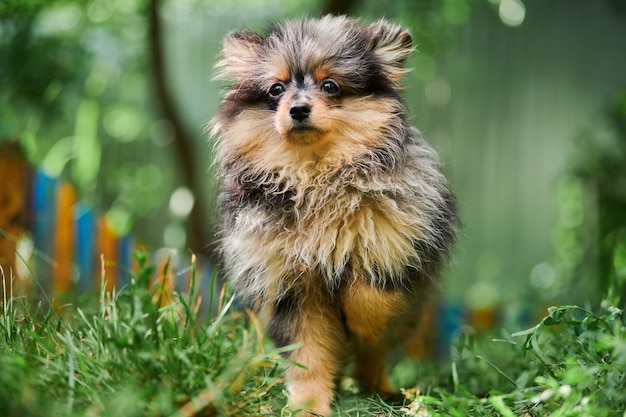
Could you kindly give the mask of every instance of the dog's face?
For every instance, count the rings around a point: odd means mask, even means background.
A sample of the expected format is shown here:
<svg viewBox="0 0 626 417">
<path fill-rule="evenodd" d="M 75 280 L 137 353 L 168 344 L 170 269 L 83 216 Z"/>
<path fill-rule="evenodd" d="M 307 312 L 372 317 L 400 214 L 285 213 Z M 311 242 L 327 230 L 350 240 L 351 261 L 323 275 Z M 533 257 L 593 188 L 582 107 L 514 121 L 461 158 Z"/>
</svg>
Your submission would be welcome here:
<svg viewBox="0 0 626 417">
<path fill-rule="evenodd" d="M 404 63 L 412 48 L 411 35 L 402 28 L 382 21 L 364 27 L 347 18 L 327 16 L 321 19 L 285 23 L 272 30 L 265 36 L 246 30 L 231 33 L 225 38 L 220 76 L 233 82 L 213 123 L 213 134 L 221 134 L 224 146 L 243 155 L 264 154 L 267 163 L 281 159 L 281 152 L 302 154 L 307 151 L 319 154 L 333 152 L 348 155 L 362 153 L 379 145 L 384 132 L 402 112 L 402 104 L 398 94 L 400 77 L 404 72 Z"/>
</svg>

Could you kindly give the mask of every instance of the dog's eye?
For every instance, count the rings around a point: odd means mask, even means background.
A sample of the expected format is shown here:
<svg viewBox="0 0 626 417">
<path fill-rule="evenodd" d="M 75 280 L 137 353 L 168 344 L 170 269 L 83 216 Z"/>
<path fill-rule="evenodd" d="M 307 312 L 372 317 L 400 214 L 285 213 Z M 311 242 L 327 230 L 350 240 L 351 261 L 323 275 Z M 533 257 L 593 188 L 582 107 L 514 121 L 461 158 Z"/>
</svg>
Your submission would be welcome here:
<svg viewBox="0 0 626 417">
<path fill-rule="evenodd" d="M 280 83 L 274 83 L 270 88 L 268 93 L 270 97 L 275 99 L 279 97 L 284 93 L 285 89 L 285 88 L 284 84 Z"/>
<path fill-rule="evenodd" d="M 339 85 L 333 80 L 331 79 L 327 79 L 321 82 L 321 89 L 328 94 L 332 96 L 336 95 L 340 93 L 340 89 Z"/>
</svg>

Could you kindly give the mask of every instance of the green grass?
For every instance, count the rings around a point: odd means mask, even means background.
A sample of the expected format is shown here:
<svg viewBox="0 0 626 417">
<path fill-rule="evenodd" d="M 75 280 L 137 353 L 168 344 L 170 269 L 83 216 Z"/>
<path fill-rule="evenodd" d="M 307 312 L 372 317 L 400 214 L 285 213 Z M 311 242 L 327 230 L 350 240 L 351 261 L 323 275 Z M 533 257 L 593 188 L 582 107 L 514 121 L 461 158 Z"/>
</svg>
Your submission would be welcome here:
<svg viewBox="0 0 626 417">
<path fill-rule="evenodd" d="M 137 253 L 139 271 L 133 274 L 129 288 L 114 293 L 100 292 L 97 302 L 51 307 L 45 301 L 34 305 L 29 299 L 4 294 L 0 316 L 0 416 L 45 416 L 289 416 L 294 414 L 286 408 L 280 353 L 267 342 L 255 316 L 234 308 L 226 290 L 220 297 L 214 313 L 205 320 L 198 319 L 197 294 L 176 292 L 170 305 L 163 302 L 148 287 L 154 268 L 147 263 L 147 253 Z M 353 380 L 346 377 L 341 382 L 335 407 L 337 416 L 492 416 L 514 417 L 547 416 L 626 416 L 626 325 L 617 300 L 605 301 L 595 312 L 576 306 L 552 307 L 545 318 L 534 327 L 511 335 L 505 332 L 496 336 L 462 335 L 451 350 L 451 358 L 446 361 L 420 361 L 404 359 L 393 368 L 393 380 L 405 388 L 405 404 L 392 406 L 377 398 L 358 395 Z"/>
</svg>

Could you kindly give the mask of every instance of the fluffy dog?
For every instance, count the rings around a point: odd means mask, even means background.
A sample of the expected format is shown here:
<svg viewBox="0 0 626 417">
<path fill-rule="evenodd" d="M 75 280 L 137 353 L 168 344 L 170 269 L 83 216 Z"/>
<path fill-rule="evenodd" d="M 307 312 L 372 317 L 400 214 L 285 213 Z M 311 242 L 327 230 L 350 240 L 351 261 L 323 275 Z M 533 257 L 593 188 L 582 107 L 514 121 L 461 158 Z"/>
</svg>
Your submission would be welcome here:
<svg viewBox="0 0 626 417">
<path fill-rule="evenodd" d="M 412 51 L 412 38 L 408 30 L 382 20 L 365 27 L 346 17 L 327 16 L 320 19 L 286 21 L 263 35 L 250 30 L 234 31 L 225 37 L 218 77 L 231 83 L 213 120 L 211 134 L 217 138 L 216 156 L 221 185 L 219 203 L 223 267 L 238 298 L 261 316 L 275 345 L 301 344 L 287 356 L 307 368 L 292 366 L 285 371 L 291 406 L 324 416 L 330 413 L 335 381 L 342 362 L 352 354 L 356 359 L 356 376 L 366 388 L 390 391 L 385 372 L 385 355 L 412 335 L 422 307 L 433 287 L 454 239 L 455 212 L 453 198 L 434 151 L 407 122 L 399 84 L 407 57 Z"/>
</svg>

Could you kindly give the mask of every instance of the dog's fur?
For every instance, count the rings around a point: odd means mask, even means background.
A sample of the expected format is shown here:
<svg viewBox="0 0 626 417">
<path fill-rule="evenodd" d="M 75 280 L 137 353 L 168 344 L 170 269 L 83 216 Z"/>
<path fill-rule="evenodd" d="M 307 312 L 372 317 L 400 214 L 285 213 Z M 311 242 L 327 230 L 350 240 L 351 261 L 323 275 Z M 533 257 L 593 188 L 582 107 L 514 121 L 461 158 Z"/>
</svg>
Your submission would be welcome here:
<svg viewBox="0 0 626 417">
<path fill-rule="evenodd" d="M 382 20 L 365 27 L 348 18 L 327 16 L 317 20 L 287 21 L 263 35 L 245 29 L 226 36 L 218 76 L 232 83 L 212 123 L 212 135 L 217 137 L 216 156 L 222 187 L 219 204 L 222 220 L 221 249 L 225 270 L 238 297 L 265 320 L 270 336 L 278 346 L 301 344 L 288 358 L 307 367 L 290 366 L 285 375 L 292 408 L 304 408 L 322 415 L 329 415 L 335 380 L 343 360 L 350 354 L 356 355 L 356 375 L 365 387 L 390 391 L 384 370 L 386 353 L 410 336 L 454 240 L 455 211 L 452 197 L 435 153 L 407 122 L 399 91 L 406 58 L 412 51 L 412 38 L 407 30 Z"/>
</svg>

